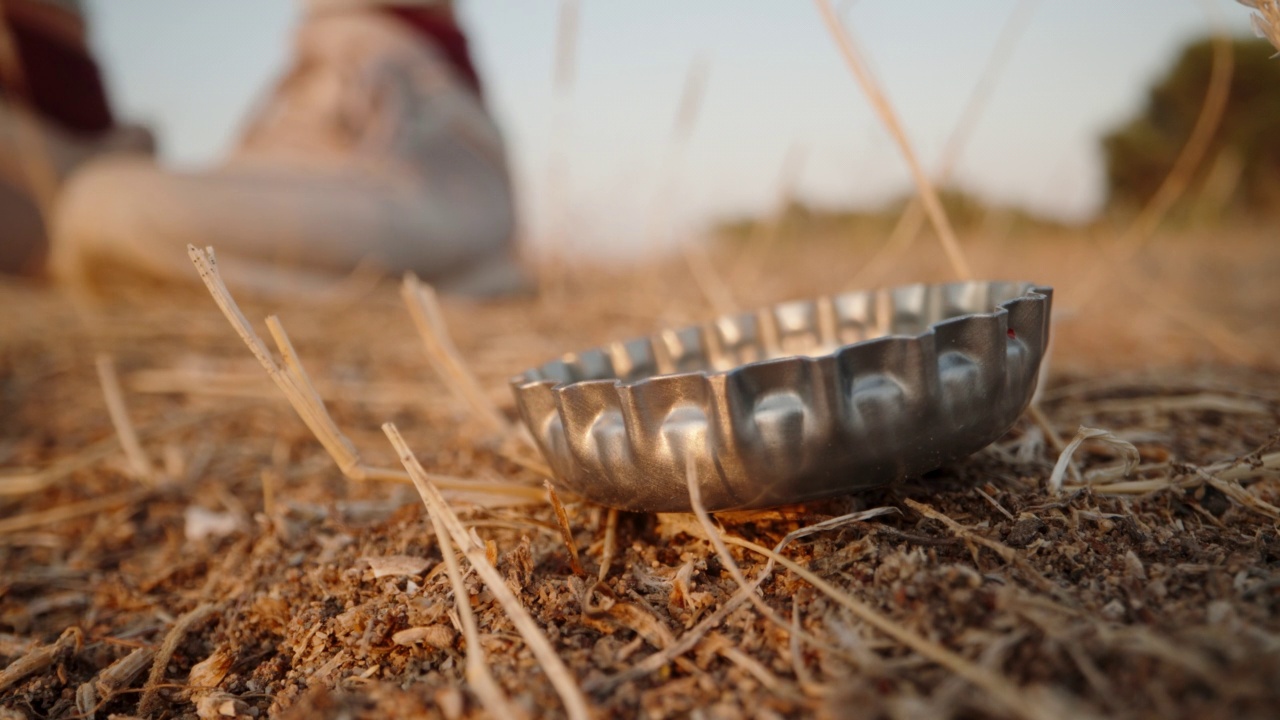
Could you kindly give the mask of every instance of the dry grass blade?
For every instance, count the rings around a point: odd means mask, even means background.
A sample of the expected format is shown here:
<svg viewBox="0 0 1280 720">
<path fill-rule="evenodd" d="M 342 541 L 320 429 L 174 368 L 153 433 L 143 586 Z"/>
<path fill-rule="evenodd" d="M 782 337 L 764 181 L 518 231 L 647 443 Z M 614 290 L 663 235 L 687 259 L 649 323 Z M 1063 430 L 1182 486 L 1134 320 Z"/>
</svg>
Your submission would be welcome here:
<svg viewBox="0 0 1280 720">
<path fill-rule="evenodd" d="M 648 215 L 645 236 L 650 261 L 655 260 L 671 229 L 677 188 L 687 143 L 699 117 L 709 72 L 709 63 L 705 57 L 697 56 L 692 59 L 686 73 L 681 94 L 659 171 L 652 209 Z"/>
<path fill-rule="evenodd" d="M 72 627 L 65 630 L 55 643 L 35 648 L 10 664 L 0 671 L 0 692 L 32 674 L 43 670 L 53 663 L 62 653 L 80 645 L 83 638 L 79 628 Z"/>
<path fill-rule="evenodd" d="M 0 476 L 0 497 L 24 495 L 40 491 L 79 470 L 111 456 L 117 449 L 119 441 L 118 436 L 112 436 L 84 448 L 74 455 L 67 457 L 44 469 L 28 472 L 7 473 Z"/>
<path fill-rule="evenodd" d="M 705 244 L 700 242 L 686 242 L 681 244 L 681 251 L 689 272 L 705 299 L 717 315 L 729 315 L 737 311 L 738 305 L 733 296 L 732 291 L 716 267 Z"/>
<path fill-rule="evenodd" d="M 188 253 L 206 286 L 230 323 L 304 422 L 328 452 L 346 477 L 356 481 L 383 480 L 401 482 L 412 482 L 408 474 L 401 470 L 368 466 L 363 464 L 353 444 L 336 426 L 305 370 L 284 329 L 275 316 L 267 318 L 268 327 L 284 359 L 285 367 L 281 368 L 240 310 L 219 274 L 212 248 L 201 250 L 188 244 Z M 436 477 L 435 482 L 440 487 L 461 492 L 484 492 L 511 497 L 524 501 L 541 501 L 542 495 L 536 488 L 514 483 L 476 483 Z"/>
<path fill-rule="evenodd" d="M 1225 480 L 1214 476 L 1197 467 L 1196 472 L 1205 482 L 1243 506 L 1267 516 L 1275 520 L 1280 520 L 1280 509 L 1253 494 L 1248 492 L 1241 487 L 1238 482 Z"/>
<path fill-rule="evenodd" d="M 1235 68 L 1235 45 L 1230 33 L 1223 27 L 1211 3 L 1205 2 L 1206 10 L 1216 27 L 1213 33 L 1213 62 L 1201 110 L 1187 140 L 1163 182 L 1111 250 L 1111 260 L 1094 264 L 1092 270 L 1075 289 L 1075 296 L 1080 298 L 1077 312 L 1099 295 L 1098 288 L 1105 279 L 1125 270 L 1151 238 L 1174 205 L 1184 195 L 1209 149 L 1221 123 L 1231 91 L 1231 81 Z M 1143 282 L 1134 287 L 1139 300 L 1189 328 L 1235 359 L 1251 364 L 1259 359 L 1252 345 L 1210 318 L 1205 318 L 1177 296 L 1162 291 L 1160 283 Z M 1133 282 L 1124 282 L 1125 287 L 1133 286 Z"/>
<path fill-rule="evenodd" d="M 1195 411 L 1209 411 L 1228 414 L 1236 414 L 1268 416 L 1272 413 L 1267 403 L 1254 399 L 1235 397 L 1214 393 L 1203 392 L 1189 395 L 1181 395 L 1103 400 L 1074 404 L 1080 411 L 1092 414 L 1101 413 L 1119 413 L 1132 412 L 1161 413 Z"/>
<path fill-rule="evenodd" d="M 1236 481 L 1249 478 L 1270 471 L 1275 472 L 1280 471 L 1280 451 L 1256 455 L 1254 461 L 1245 463 L 1233 462 L 1227 462 L 1205 468 L 1223 480 Z"/>
<path fill-rule="evenodd" d="M 0 497 L 30 494 L 55 484 L 76 472 L 112 456 L 119 447 L 120 439 L 118 433 L 81 448 L 74 454 L 64 457 L 46 468 L 30 472 L 0 474 Z M 192 414 L 179 418 L 166 420 L 160 423 L 145 426 L 137 435 L 149 437 L 174 432 L 206 422 L 210 419 L 210 414 Z"/>
<path fill-rule="evenodd" d="M 748 601 L 771 574 L 774 566 L 773 560 L 769 559 L 766 565 L 750 584 L 741 585 L 734 595 L 709 616 L 701 621 L 669 646 L 652 654 L 621 673 L 589 684 L 588 689 L 594 692 L 607 693 L 620 686 L 656 672 L 695 647 L 702 638 Z M 780 552 L 797 539 L 819 532 L 838 528 L 848 524 L 899 511 L 895 508 L 876 508 L 833 518 L 789 533 L 775 548 L 775 552 Z M 788 627 L 794 639 L 805 638 L 805 634 L 794 621 Z"/>
<path fill-rule="evenodd" d="M 554 509 L 560 534 L 569 553 L 571 570 L 576 576 L 583 577 L 587 575 L 581 565 L 580 559 L 566 511 L 553 486 L 549 480 L 544 480 L 544 486 L 547 492 L 548 500 Z"/>
<path fill-rule="evenodd" d="M 1043 433 L 1049 447 L 1058 452 L 1064 450 L 1065 444 L 1057 430 L 1037 404 L 1033 402 L 1028 408 L 1027 412 L 1032 421 Z M 1079 478 L 1078 470 L 1072 465 L 1073 477 Z"/>
<path fill-rule="evenodd" d="M 994 498 L 980 487 L 975 486 L 974 490 L 989 504 L 1008 519 L 1016 522 L 1017 518 Z"/>
<path fill-rule="evenodd" d="M 201 250 L 188 244 L 188 254 L 215 301 L 233 327 L 304 422 L 333 458 L 344 474 L 353 479 L 364 479 L 359 457 L 353 445 L 336 427 L 304 372 L 300 378 L 296 373 L 301 371 L 301 366 L 277 321 L 270 325 L 278 343 L 284 338 L 285 342 L 281 350 L 290 360 L 290 372 L 281 368 L 238 307 L 220 275 L 212 247 Z"/>
<path fill-rule="evenodd" d="M 906 497 L 903 502 L 914 510 L 927 517 L 942 523 L 952 532 L 968 541 L 990 549 L 1007 562 L 1014 562 L 1017 558 L 1017 553 L 1013 548 L 974 532 L 951 518 L 929 506 Z"/>
<path fill-rule="evenodd" d="M 474 416 L 485 424 L 494 433 L 504 436 L 511 434 L 511 425 L 489 399 L 475 376 L 470 372 L 450 336 L 434 289 L 411 273 L 406 273 L 401 294 L 424 345 L 429 363 L 452 392 L 470 408 Z"/>
<path fill-rule="evenodd" d="M 999 72 L 1007 63 L 1017 41 L 1025 29 L 1039 0 L 1020 0 L 1008 18 L 980 76 L 940 156 L 935 173 L 935 183 L 944 188 L 949 182 L 962 150 L 978 123 L 994 89 Z M 864 265 L 855 272 L 848 282 L 848 287 L 859 288 L 874 285 L 880 276 L 896 263 L 899 257 L 910 249 L 917 239 L 926 219 L 921 198 L 917 196 L 910 200 L 891 232 L 888 239 Z"/>
<path fill-rule="evenodd" d="M 270 396 L 275 392 L 268 379 L 252 367 L 244 371 L 223 371 L 187 368 L 153 368 L 130 372 L 127 385 L 132 392 L 146 394 L 174 394 L 258 399 Z M 337 399 L 354 401 L 366 406 L 379 405 L 398 407 L 427 404 L 433 400 L 424 384 L 411 382 L 375 382 L 337 381 L 320 378 L 315 385 L 322 399 L 329 401 Z"/>
<path fill-rule="evenodd" d="M 1187 141 L 1166 178 L 1117 244 L 1124 260 L 1130 259 L 1153 235 L 1159 224 L 1190 186 L 1196 171 L 1210 147 L 1222 120 L 1231 90 L 1231 82 L 1234 72 L 1234 44 L 1230 33 L 1222 27 L 1211 6 L 1207 6 L 1217 27 L 1213 39 L 1213 59 L 1208 87 L 1200 113 Z M 1099 267 L 1109 267 L 1104 262 Z"/>
<path fill-rule="evenodd" d="M 736 593 L 719 608 L 688 631 L 667 647 L 646 657 L 626 670 L 610 677 L 599 679 L 587 685 L 587 689 L 595 693 L 607 693 L 618 687 L 658 671 L 682 655 L 692 650 L 705 635 L 724 621 L 727 617 L 745 604 L 772 573 L 773 565 L 771 561 L 766 566 L 749 585 L 740 586 Z"/>
<path fill-rule="evenodd" d="M 1118 474 L 1115 470 L 1105 471 L 1096 476 L 1091 475 L 1088 487 L 1096 493 L 1107 495 L 1145 495 L 1169 489 L 1185 490 L 1208 485 L 1216 489 L 1244 508 L 1276 520 L 1280 520 L 1280 509 L 1239 485 L 1241 480 L 1269 474 L 1280 478 L 1280 452 L 1263 454 L 1258 451 L 1244 460 L 1229 461 L 1204 467 L 1180 465 L 1177 472 L 1160 477 L 1128 481 L 1115 481 Z M 1168 462 L 1159 465 L 1140 467 L 1140 471 L 1163 470 L 1171 473 L 1176 467 Z M 1087 485 L 1065 487 L 1074 491 Z"/>
<path fill-rule="evenodd" d="M 570 165 L 570 143 L 572 132 L 572 103 L 576 64 L 576 54 L 580 7 L 578 0 L 560 0 L 555 45 L 555 55 L 553 73 L 553 112 L 547 166 L 546 188 L 549 219 L 547 226 L 548 260 L 546 264 L 548 279 L 546 297 L 559 305 L 563 303 L 567 290 L 569 229 L 571 224 L 569 193 Z"/>
<path fill-rule="evenodd" d="M 138 706 L 138 714 L 145 716 L 155 715 L 159 710 L 159 692 L 169 663 L 182 640 L 190 630 L 206 620 L 216 612 L 216 605 L 209 603 L 203 603 L 180 617 L 172 627 L 155 655 L 154 662 Z"/>
<path fill-rule="evenodd" d="M 686 463 L 686 482 L 693 512 L 721 562 L 741 589 L 749 586 L 744 574 L 726 547 L 722 535 L 716 528 L 702 502 L 699 481 L 697 475 L 697 455 L 689 453 Z M 747 597 L 759 613 L 786 633 L 792 632 L 791 624 L 765 603 L 761 597 L 752 592 Z M 812 642 L 820 644 L 820 640 L 805 633 L 806 638 Z"/>
<path fill-rule="evenodd" d="M 1204 103 L 1186 144 L 1175 161 L 1170 173 L 1118 243 L 1125 260 L 1131 258 L 1151 237 L 1161 221 L 1190 185 L 1196 170 L 1206 154 L 1220 125 L 1229 98 L 1234 70 L 1234 44 L 1230 33 L 1219 25 L 1214 32 L 1212 68 Z M 1217 23 L 1216 13 L 1212 18 Z"/>
<path fill-rule="evenodd" d="M 1154 311 L 1181 325 L 1194 334 L 1198 335 L 1219 351 L 1236 362 L 1251 366 L 1260 364 L 1269 359 L 1250 339 L 1231 330 L 1221 319 L 1188 303 L 1184 296 L 1171 292 L 1160 283 L 1136 275 L 1126 278 L 1121 287 Z"/>
<path fill-rule="evenodd" d="M 754 591 L 773 568 L 768 566 L 754 585 L 747 583 L 745 575 L 725 545 L 723 537 L 710 518 L 701 496 L 701 487 L 698 481 L 698 464 L 694 455 L 690 455 L 685 462 L 685 480 L 689 493 L 689 502 L 695 517 L 712 545 L 721 564 L 727 569 L 741 591 L 749 587 L 754 589 L 745 596 L 757 611 L 784 633 L 798 633 L 801 639 L 818 647 L 832 647 L 819 638 L 794 626 L 765 603 Z M 782 548 L 802 537 L 844 525 L 853 521 L 863 520 L 898 511 L 892 507 L 878 507 L 874 509 L 830 519 L 788 534 L 777 547 Z"/>
<path fill-rule="evenodd" d="M 475 617 L 451 541 L 437 512 L 428 512 L 429 517 L 440 548 L 454 596 L 454 605 L 461 623 L 466 644 L 466 676 L 472 690 L 490 716 L 497 718 L 516 718 L 524 716 L 509 701 L 490 673 Z"/>
<path fill-rule="evenodd" d="M 1254 8 L 1260 12 L 1251 14 L 1251 22 L 1258 36 L 1266 38 L 1277 50 L 1277 55 L 1272 57 L 1280 56 L 1280 0 L 1237 0 L 1242 4 Z"/>
<path fill-rule="evenodd" d="M 901 510 L 896 507 L 886 506 L 851 513 L 831 518 L 793 531 L 787 534 L 781 542 L 775 547 L 775 551 L 780 552 L 793 542 L 808 536 L 841 528 L 855 522 L 863 522 L 874 518 L 892 514 L 901 514 Z"/>
<path fill-rule="evenodd" d="M 486 556 L 485 548 L 477 544 L 448 504 L 405 442 L 394 424 L 387 423 L 382 426 L 433 518 L 438 516 L 448 534 L 462 550 L 477 573 L 503 609 L 539 663 L 564 704 L 567 715 L 574 720 L 585 720 L 591 716 L 585 697 L 567 668 L 529 613 L 508 587 L 502 577 Z"/>
<path fill-rule="evenodd" d="M 786 153 L 780 171 L 771 212 L 767 212 L 762 220 L 755 225 L 746 248 L 732 272 L 738 286 L 749 292 L 756 287 L 765 271 L 769 256 L 779 240 L 784 216 L 796 193 L 796 188 L 803 171 L 806 156 L 803 148 L 792 142 Z"/>
<path fill-rule="evenodd" d="M 1140 462 L 1139 452 L 1133 444 L 1119 438 L 1109 431 L 1081 426 L 1073 439 L 1061 452 L 1048 481 L 1048 488 L 1051 493 L 1058 494 L 1062 493 L 1064 477 L 1072 456 L 1084 441 L 1092 439 L 1103 442 L 1120 451 L 1124 458 L 1124 475 L 1130 475 Z"/>
<path fill-rule="evenodd" d="M 788 569 L 844 607 L 859 619 L 927 659 L 943 667 L 987 693 L 1012 714 L 1031 720 L 1059 720 L 1058 714 L 1043 704 L 1038 702 L 1007 679 L 896 623 L 827 582 L 806 568 L 775 551 L 747 540 L 726 535 L 725 542 L 751 550 Z"/>
<path fill-rule="evenodd" d="M 155 487 L 158 478 L 139 441 L 137 433 L 128 413 L 114 363 L 111 357 L 101 353 L 96 359 L 96 368 L 111 421 L 124 451 L 133 477 Z"/>
<path fill-rule="evenodd" d="M 605 524 L 605 532 L 601 554 L 600 565 L 598 572 L 597 581 L 603 583 L 607 576 L 615 555 L 617 543 L 616 541 L 619 512 L 616 508 L 609 508 L 606 515 Z"/>
<path fill-rule="evenodd" d="M 928 216 L 937 233 L 950 263 L 957 277 L 962 280 L 972 279 L 972 272 L 960 246 L 957 238 L 936 190 L 923 169 L 908 138 L 893 108 L 875 81 L 861 56 L 850 32 L 840 20 L 828 0 L 814 0 L 829 31 L 836 42 L 847 64 L 870 101 L 873 108 L 896 142 L 908 165 Z"/>
<path fill-rule="evenodd" d="M 140 488 L 114 494 L 66 504 L 49 509 L 0 519 L 0 535 L 28 530 L 50 524 L 101 513 L 110 510 L 134 504 L 151 494 L 151 490 Z"/>
<path fill-rule="evenodd" d="M 740 668 L 759 682 L 771 692 L 785 696 L 797 697 L 801 694 L 793 687 L 776 676 L 760 662 L 745 652 L 733 645 L 732 641 L 722 635 L 715 634 L 709 638 L 710 643 L 716 653 Z"/>
<path fill-rule="evenodd" d="M 702 638 L 753 597 L 760 587 L 771 575 L 774 567 L 774 561 L 769 559 L 766 565 L 750 584 L 741 585 L 734 595 L 712 614 L 697 624 L 668 647 L 647 657 L 627 670 L 611 677 L 598 681 L 588 688 L 595 692 L 608 692 L 617 687 L 655 672 L 695 647 Z M 779 553 L 795 540 L 816 533 L 835 529 L 854 522 L 859 522 L 883 515 L 900 512 L 897 508 L 883 507 L 841 516 L 793 531 L 783 538 L 774 548 L 774 552 Z M 813 640 L 812 636 L 804 632 L 795 621 L 786 627 L 795 641 L 803 639 Z M 816 642 L 817 646 L 825 646 L 824 642 Z"/>
</svg>

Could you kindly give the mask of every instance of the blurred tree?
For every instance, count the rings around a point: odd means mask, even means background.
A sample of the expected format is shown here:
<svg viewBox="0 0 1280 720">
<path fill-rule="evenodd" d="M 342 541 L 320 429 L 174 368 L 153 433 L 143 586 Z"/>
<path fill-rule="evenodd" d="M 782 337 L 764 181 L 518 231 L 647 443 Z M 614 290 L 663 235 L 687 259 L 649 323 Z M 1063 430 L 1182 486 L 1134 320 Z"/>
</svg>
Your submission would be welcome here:
<svg viewBox="0 0 1280 720">
<path fill-rule="evenodd" d="M 1264 39 L 1238 39 L 1234 41 L 1235 67 L 1227 106 L 1212 146 L 1201 164 L 1192 195 L 1200 200 L 1186 206 L 1211 204 L 1215 215 L 1225 211 L 1272 215 L 1280 211 L 1280 61 L 1270 59 L 1276 50 Z M 1105 136 L 1102 141 L 1107 166 L 1109 207 L 1123 210 L 1138 207 L 1154 195 L 1190 135 L 1205 98 L 1212 67 L 1212 39 L 1202 39 L 1187 45 L 1168 73 L 1149 92 L 1149 100 L 1140 115 Z"/>
</svg>

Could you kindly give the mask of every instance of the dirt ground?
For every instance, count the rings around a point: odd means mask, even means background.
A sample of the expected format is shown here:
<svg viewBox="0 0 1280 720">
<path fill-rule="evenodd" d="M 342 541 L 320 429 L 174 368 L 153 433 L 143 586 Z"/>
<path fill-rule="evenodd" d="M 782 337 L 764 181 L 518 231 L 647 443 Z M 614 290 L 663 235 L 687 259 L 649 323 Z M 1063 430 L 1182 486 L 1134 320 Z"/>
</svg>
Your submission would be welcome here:
<svg viewBox="0 0 1280 720">
<path fill-rule="evenodd" d="M 981 276 L 1032 280 L 1056 286 L 1054 348 L 1039 404 L 1051 428 L 1068 441 L 1081 426 L 1105 429 L 1137 447 L 1141 465 L 1122 478 L 1114 446 L 1088 442 L 1074 456 L 1084 476 L 1056 494 L 1046 484 L 1058 454 L 1043 429 L 1026 417 L 996 445 L 919 480 L 834 501 L 716 518 L 726 535 L 772 547 L 793 531 L 856 510 L 891 506 L 896 512 L 803 536 L 781 552 L 831 586 L 832 594 L 738 544 L 727 549 L 749 580 L 769 571 L 756 593 L 771 614 L 748 602 L 722 614 L 740 586 L 692 516 L 624 514 L 616 521 L 616 554 L 598 583 L 608 521 L 606 510 L 564 497 L 584 573 L 577 574 L 549 503 L 506 496 L 449 496 L 600 717 L 1063 717 L 1264 718 L 1280 708 L 1280 372 L 1280 245 L 1260 231 L 1167 237 L 1122 265 L 1086 237 L 1030 242 L 977 237 L 967 247 Z M 0 280 L 0 668 L 0 718 L 136 717 L 476 717 L 484 712 L 465 679 L 468 646 L 432 524 L 412 485 L 346 479 L 277 391 L 203 291 L 114 286 L 110 299 L 85 312 L 46 287 Z M 394 283 L 364 284 L 357 278 L 331 293 L 284 300 L 238 297 L 253 323 L 278 313 L 335 421 L 372 466 L 400 466 L 379 425 L 393 420 L 428 471 L 542 489 L 538 472 L 511 459 L 432 371 Z M 684 261 L 626 271 L 575 271 L 537 298 L 486 304 L 446 299 L 446 318 L 462 354 L 492 398 L 511 413 L 506 377 L 567 351 L 714 315 Z M 778 244 L 744 266 L 726 247 L 710 259 L 742 307 L 843 290 L 870 250 L 858 244 L 816 240 Z M 545 671 L 494 596 L 464 559 L 464 580 L 493 677 L 514 706 L 533 718 L 566 713 Z M 124 452 L 104 399 L 97 357 L 111 358 L 143 461 Z M 948 272 L 933 247 L 923 245 L 871 283 L 945 279 Z M 686 653 L 644 664 L 684 638 L 697 639 Z"/>
</svg>

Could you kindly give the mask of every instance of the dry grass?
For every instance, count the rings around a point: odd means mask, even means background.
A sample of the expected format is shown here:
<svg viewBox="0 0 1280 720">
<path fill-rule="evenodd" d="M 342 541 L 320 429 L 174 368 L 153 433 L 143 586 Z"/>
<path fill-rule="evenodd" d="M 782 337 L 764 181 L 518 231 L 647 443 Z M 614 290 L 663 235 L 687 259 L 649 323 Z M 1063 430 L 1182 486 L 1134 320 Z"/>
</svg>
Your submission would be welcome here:
<svg viewBox="0 0 1280 720">
<path fill-rule="evenodd" d="M 947 257 L 919 257 L 884 268 L 885 280 L 937 280 L 971 273 L 1055 284 L 1055 353 L 1039 408 L 989 449 L 922 479 L 836 501 L 710 518 L 690 482 L 694 517 L 621 514 L 542 490 L 546 470 L 513 428 L 505 377 L 557 353 L 771 301 L 845 289 L 866 249 L 832 237 L 756 244 L 750 263 L 701 249 L 624 274 L 602 270 L 574 277 L 554 267 L 555 293 L 540 302 L 483 306 L 441 301 L 410 277 L 400 291 L 375 286 L 350 305 L 290 305 L 292 338 L 274 315 L 267 320 L 279 361 L 222 283 L 212 253 L 190 249 L 208 290 L 281 396 L 240 375 L 189 369 L 230 366 L 244 353 L 205 297 L 165 295 L 165 302 L 107 304 L 91 327 L 72 323 L 68 304 L 40 289 L 0 283 L 0 301 L 26 310 L 0 329 L 0 466 L 0 660 L 0 711 L 23 716 L 462 717 L 494 716 L 921 717 L 1269 717 L 1280 700 L 1280 538 L 1280 398 L 1276 370 L 1279 251 L 1265 230 L 1150 238 L 1178 184 L 1148 208 L 1119 245 L 1087 236 L 1013 239 L 989 228 L 970 238 L 956 237 L 893 115 L 828 3 L 818 1 L 834 37 L 909 161 Z M 194 531 L 191 510 L 221 520 Z M 583 312 L 566 324 L 568 290 Z M 94 375 L 83 347 L 104 352 Z M 692 109 L 675 126 L 692 127 Z"/>
<path fill-rule="evenodd" d="M 1255 8 L 1258 12 L 1251 14 L 1251 20 L 1254 27 L 1259 36 L 1267 38 L 1277 49 L 1280 55 L 1280 0 L 1237 0 L 1243 4 Z"/>
<path fill-rule="evenodd" d="M 814 0 L 823 20 L 860 87 L 895 142 L 908 165 L 922 204 L 958 279 L 967 280 L 974 277 L 968 261 L 960 248 L 958 239 L 932 181 L 926 173 L 894 109 L 883 93 L 864 60 L 849 28 L 839 18 L 829 0 Z"/>
<path fill-rule="evenodd" d="M 206 296 L 169 291 L 166 303 L 108 303 L 94 327 L 77 327 L 68 304 L 37 287 L 0 284 L 0 302 L 28 310 L 7 320 L 0 345 L 0 462 L 7 469 L 0 480 L 0 656 L 20 669 L 0 704 L 33 715 L 69 715 L 94 700 L 79 690 L 140 648 L 157 651 L 176 638 L 161 668 L 97 696 L 97 715 L 137 712 L 143 681 L 159 714 L 191 714 L 199 704 L 301 717 L 348 712 L 356 716 L 478 715 L 504 701 L 527 716 L 564 713 L 561 697 L 504 606 L 514 598 L 549 646 L 596 715 L 707 713 L 841 716 L 849 706 L 874 714 L 1263 716 L 1280 700 L 1276 508 L 1280 500 L 1279 395 L 1274 369 L 1232 365 L 1193 329 L 1177 324 L 1123 286 L 1103 285 L 1097 298 L 1073 315 L 1073 285 L 1099 257 L 1085 236 L 1040 240 L 976 236 L 963 241 L 981 274 L 1056 283 L 1055 351 L 1042 401 L 1048 427 L 1069 438 L 1082 426 L 1107 430 L 1139 452 L 1139 467 L 1126 477 L 1113 447 L 1086 440 L 1072 452 L 1081 474 L 1055 495 L 1049 482 L 1059 455 L 1029 421 L 990 449 L 920 481 L 831 503 L 715 518 L 726 548 L 718 554 L 700 526 L 678 517 L 616 514 L 564 497 L 567 541 L 537 473 L 491 441 L 493 427 L 429 371 L 412 317 L 390 282 L 348 307 L 243 305 L 246 317 L 278 312 L 290 322 L 287 357 L 304 358 L 319 386 L 417 388 L 402 399 L 336 391 L 321 404 L 367 467 L 389 468 L 399 460 L 376 428 L 393 419 L 431 477 L 530 489 L 532 504 L 490 508 L 478 494 L 447 501 L 467 535 L 469 558 L 492 566 L 489 577 L 446 571 L 448 551 L 408 485 L 349 481 L 279 394 L 202 394 L 196 382 L 174 384 L 167 393 L 136 391 L 160 370 L 230 367 L 248 355 Z M 565 325 L 561 308 L 543 303 L 476 305 L 445 299 L 438 310 L 480 391 L 510 419 L 505 377 L 559 352 L 709 316 L 713 311 L 696 287 L 658 283 L 687 271 L 680 258 L 659 269 L 569 278 L 587 319 Z M 1197 305 L 1268 358 L 1280 348 L 1275 277 L 1280 253 L 1260 230 L 1166 237 L 1125 268 Z M 766 251 L 768 273 L 751 287 L 731 287 L 744 306 L 839 289 L 860 255 L 857 246 L 815 238 Z M 111 354 L 141 451 L 169 483 L 140 487 L 117 438 L 93 358 L 85 347 Z M 241 518 L 228 535 L 186 539 L 184 513 L 192 506 Z M 425 572 L 377 578 L 361 557 L 421 557 Z M 195 664 L 214 655 L 230 663 L 214 688 L 184 689 Z M 890 279 L 947 278 L 946 259 L 922 256 Z M 850 524 L 837 519 L 862 507 L 900 510 Z M 83 642 L 46 651 L 69 626 L 81 631 Z M 202 623 L 177 623 L 205 604 L 219 611 Z M 496 691 L 485 693 L 476 659 L 486 661 Z M 575 574 L 566 544 L 580 548 L 585 579 Z"/>
</svg>

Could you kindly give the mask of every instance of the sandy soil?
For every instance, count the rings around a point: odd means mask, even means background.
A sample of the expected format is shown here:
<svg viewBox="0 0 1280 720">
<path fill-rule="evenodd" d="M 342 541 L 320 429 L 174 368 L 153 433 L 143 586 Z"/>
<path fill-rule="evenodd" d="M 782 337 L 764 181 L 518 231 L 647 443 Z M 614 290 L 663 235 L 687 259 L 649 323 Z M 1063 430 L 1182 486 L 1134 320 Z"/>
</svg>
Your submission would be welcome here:
<svg viewBox="0 0 1280 720">
<path fill-rule="evenodd" d="M 568 520 L 585 572 L 576 575 L 550 505 L 507 496 L 451 496 L 451 502 L 565 664 L 597 715 L 617 717 L 1273 717 L 1280 700 L 1280 469 L 1280 377 L 1273 363 L 1280 346 L 1280 248 L 1263 233 L 1167 238 L 1091 286 L 1089 275 L 1112 264 L 1086 237 L 1053 241 L 974 240 L 969 248 L 982 275 L 1055 284 L 1055 348 L 1040 405 L 1052 428 L 1069 440 L 1081 425 L 1109 430 L 1138 448 L 1142 467 L 1130 478 L 1111 471 L 1120 460 L 1113 446 L 1087 442 L 1074 457 L 1092 485 L 1052 494 L 1045 486 L 1058 452 L 1029 418 L 989 449 L 919 480 L 835 501 L 717 518 L 726 535 L 772 547 L 790 532 L 856 510 L 889 506 L 897 512 L 802 537 L 782 552 L 831 586 L 831 594 L 737 544 L 729 552 L 769 608 L 733 603 L 740 585 L 692 515 L 622 515 L 616 522 L 616 554 L 598 583 L 609 513 L 566 497 Z M 482 650 L 503 695 L 531 717 L 563 715 L 563 702 L 491 589 L 462 561 L 468 598 L 455 598 L 430 521 L 411 485 L 347 480 L 278 393 L 203 291 L 114 286 L 110 299 L 86 314 L 47 288 L 0 280 L 0 717 L 470 717 L 484 714 L 464 675 L 467 655 Z M 252 321 L 277 312 L 336 421 L 372 466 L 399 466 L 378 426 L 394 420 L 427 470 L 462 478 L 542 487 L 540 475 L 506 451 L 433 374 L 394 284 L 351 285 L 330 295 L 281 300 L 240 298 Z M 682 262 L 642 270 L 578 273 L 538 299 L 485 304 L 446 300 L 446 318 L 462 354 L 493 400 L 511 412 L 505 377 L 563 352 L 711 316 L 713 310 Z M 842 290 L 868 251 L 856 242 L 786 240 L 744 270 L 737 251 L 710 258 L 744 306 Z M 112 359 L 144 462 L 121 451 L 94 358 Z M 941 279 L 948 273 L 932 247 L 922 247 L 871 283 Z M 475 610 L 480 648 L 462 637 L 459 600 Z M 688 652 L 658 654 L 690 639 Z"/>
</svg>

